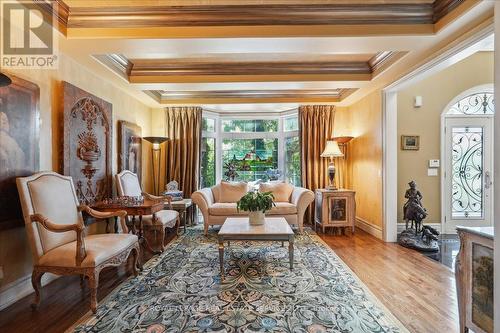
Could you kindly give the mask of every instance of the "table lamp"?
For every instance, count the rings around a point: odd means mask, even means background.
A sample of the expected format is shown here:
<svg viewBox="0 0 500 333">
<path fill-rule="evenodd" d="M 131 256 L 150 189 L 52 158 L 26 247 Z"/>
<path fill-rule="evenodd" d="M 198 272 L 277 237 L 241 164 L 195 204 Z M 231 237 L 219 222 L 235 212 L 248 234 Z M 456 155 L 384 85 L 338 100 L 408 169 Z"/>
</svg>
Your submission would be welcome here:
<svg viewBox="0 0 500 333">
<path fill-rule="evenodd" d="M 330 140 L 326 142 L 326 144 L 325 148 L 321 156 L 321 157 L 325 157 L 330 158 L 330 162 L 328 168 L 329 185 L 328 185 L 327 189 L 330 190 L 336 190 L 335 182 L 334 177 L 335 179 L 335 173 L 334 158 L 336 157 L 340 157 L 344 156 L 339 147 L 337 141 Z"/>
<path fill-rule="evenodd" d="M 143 139 L 151 143 L 152 143 L 152 162 L 153 180 L 154 194 L 159 196 L 159 176 L 161 156 L 161 144 L 169 139 L 165 137 L 143 137 Z"/>
</svg>

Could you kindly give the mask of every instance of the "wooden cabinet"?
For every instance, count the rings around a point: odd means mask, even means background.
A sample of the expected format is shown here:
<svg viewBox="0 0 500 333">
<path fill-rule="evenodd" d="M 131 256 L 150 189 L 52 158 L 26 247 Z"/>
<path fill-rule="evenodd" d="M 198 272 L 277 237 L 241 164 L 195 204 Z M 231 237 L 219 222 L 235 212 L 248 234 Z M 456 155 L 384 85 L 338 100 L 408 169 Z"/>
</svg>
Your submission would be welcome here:
<svg viewBox="0 0 500 333">
<path fill-rule="evenodd" d="M 350 227 L 353 234 L 354 233 L 355 225 L 356 208 L 355 197 L 355 191 L 344 189 L 335 190 L 317 189 L 315 195 L 315 226 L 320 226 L 323 233 L 327 227 Z"/>
<path fill-rule="evenodd" d="M 460 239 L 460 249 L 456 259 L 455 265 L 456 283 L 458 300 L 460 324 L 460 332 L 468 332 L 471 330 L 477 333 L 493 333 L 494 306 L 493 287 L 493 257 L 494 227 L 457 227 L 458 234 Z"/>
</svg>

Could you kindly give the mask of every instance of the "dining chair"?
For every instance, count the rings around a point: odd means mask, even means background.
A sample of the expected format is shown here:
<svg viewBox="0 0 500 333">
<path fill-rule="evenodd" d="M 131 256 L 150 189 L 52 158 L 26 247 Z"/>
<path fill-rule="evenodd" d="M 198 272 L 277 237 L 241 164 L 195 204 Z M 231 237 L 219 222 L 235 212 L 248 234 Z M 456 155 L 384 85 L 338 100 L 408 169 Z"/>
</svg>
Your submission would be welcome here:
<svg viewBox="0 0 500 333">
<path fill-rule="evenodd" d="M 156 196 L 142 191 L 138 176 L 134 173 L 128 170 L 124 170 L 119 173 L 116 176 L 117 191 L 119 196 L 128 196 L 132 197 L 143 196 L 148 199 L 153 200 L 164 200 L 168 209 L 162 210 L 153 215 L 146 215 L 142 216 L 142 222 L 145 229 L 150 229 L 155 232 L 159 232 L 161 241 L 160 247 L 160 251 L 163 251 L 165 247 L 165 237 L 167 228 L 175 228 L 175 232 L 177 236 L 180 223 L 180 217 L 178 212 L 172 209 L 171 200 L 172 200 L 170 196 Z"/>
</svg>

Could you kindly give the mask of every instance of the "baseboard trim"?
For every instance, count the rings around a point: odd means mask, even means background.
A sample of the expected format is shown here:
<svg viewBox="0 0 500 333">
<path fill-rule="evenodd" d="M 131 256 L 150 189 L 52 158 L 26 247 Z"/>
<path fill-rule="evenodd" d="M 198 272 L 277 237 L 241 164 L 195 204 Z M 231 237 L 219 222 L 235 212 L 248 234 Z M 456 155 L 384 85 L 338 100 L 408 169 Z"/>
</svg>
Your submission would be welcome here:
<svg viewBox="0 0 500 333">
<path fill-rule="evenodd" d="M 27 275 L 3 286 L 0 289 L 0 311 L 11 305 L 21 299 L 35 292 L 34 291 L 31 282 L 31 275 Z M 42 276 L 42 287 L 49 283 L 58 278 L 59 276 L 47 273 Z"/>
<path fill-rule="evenodd" d="M 378 226 L 376 226 L 361 218 L 357 217 L 356 216 L 355 226 L 372 235 L 380 239 L 383 239 L 383 235 L 382 228 Z"/>
<path fill-rule="evenodd" d="M 442 233 L 442 226 L 444 226 L 440 223 L 424 223 L 424 225 L 427 225 L 434 228 L 439 232 Z M 406 224 L 404 223 L 398 223 L 397 226 L 397 230 L 398 234 L 404 230 L 405 230 L 406 226 Z"/>
</svg>

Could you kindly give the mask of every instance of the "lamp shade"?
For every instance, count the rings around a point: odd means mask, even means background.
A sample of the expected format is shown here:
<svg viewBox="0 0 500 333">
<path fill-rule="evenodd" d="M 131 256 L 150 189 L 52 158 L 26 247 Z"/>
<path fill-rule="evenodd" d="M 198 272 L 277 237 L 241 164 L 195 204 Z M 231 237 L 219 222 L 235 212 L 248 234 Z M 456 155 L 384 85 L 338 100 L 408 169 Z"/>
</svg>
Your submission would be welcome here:
<svg viewBox="0 0 500 333">
<path fill-rule="evenodd" d="M 160 144 L 168 140 L 168 138 L 166 137 L 143 137 L 143 139 L 153 144 Z"/>
<path fill-rule="evenodd" d="M 344 155 L 341 151 L 338 145 L 337 141 L 327 141 L 326 144 L 326 146 L 322 154 L 321 153 L 321 157 L 343 157 Z"/>
</svg>

